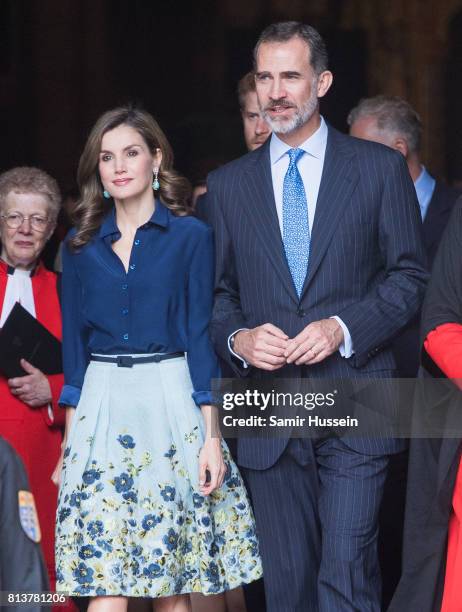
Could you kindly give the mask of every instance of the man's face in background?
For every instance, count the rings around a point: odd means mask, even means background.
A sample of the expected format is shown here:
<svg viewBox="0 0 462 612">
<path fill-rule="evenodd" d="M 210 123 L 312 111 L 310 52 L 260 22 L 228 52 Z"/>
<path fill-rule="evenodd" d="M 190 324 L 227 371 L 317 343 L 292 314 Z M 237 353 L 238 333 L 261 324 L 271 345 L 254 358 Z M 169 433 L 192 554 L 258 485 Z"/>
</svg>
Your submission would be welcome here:
<svg viewBox="0 0 462 612">
<path fill-rule="evenodd" d="M 249 91 L 244 98 L 244 106 L 241 110 L 242 120 L 243 118 L 244 136 L 245 142 L 248 150 L 252 151 L 261 146 L 266 140 L 272 131 L 261 115 L 256 92 Z"/>
</svg>

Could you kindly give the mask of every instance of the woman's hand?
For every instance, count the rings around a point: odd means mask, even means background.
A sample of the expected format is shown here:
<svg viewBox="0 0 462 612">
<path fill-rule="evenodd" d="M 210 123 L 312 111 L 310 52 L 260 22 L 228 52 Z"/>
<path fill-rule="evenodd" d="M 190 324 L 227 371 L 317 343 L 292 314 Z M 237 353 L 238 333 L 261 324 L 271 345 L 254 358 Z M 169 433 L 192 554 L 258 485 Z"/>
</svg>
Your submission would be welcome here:
<svg viewBox="0 0 462 612">
<path fill-rule="evenodd" d="M 208 405 L 202 405 L 201 409 L 205 424 L 205 440 L 199 455 L 199 486 L 200 490 L 203 495 L 208 495 L 221 486 L 226 470 L 222 453 L 221 439 L 219 427 L 218 411 L 216 406 Z M 207 480 L 207 471 L 209 474 L 209 480 Z"/>
<path fill-rule="evenodd" d="M 38 407 L 49 404 L 52 400 L 52 395 L 50 385 L 46 376 L 38 369 L 24 359 L 21 359 L 21 367 L 28 373 L 24 376 L 13 378 L 8 380 L 10 391 L 13 395 L 31 407 Z"/>
<path fill-rule="evenodd" d="M 51 480 L 58 488 L 61 484 L 61 480 L 63 464 L 65 445 L 64 440 L 61 446 L 62 448 L 61 453 L 55 468 L 51 476 Z"/>
<path fill-rule="evenodd" d="M 64 453 L 67 446 L 68 438 L 75 412 L 75 407 L 71 406 L 65 407 L 66 413 L 66 420 L 65 431 L 62 443 L 61 444 L 61 453 L 55 468 L 51 476 L 52 481 L 58 488 L 61 484 L 62 474 L 64 457 Z"/>
<path fill-rule="evenodd" d="M 208 495 L 218 488 L 222 485 L 226 469 L 223 457 L 221 443 L 221 438 L 206 437 L 202 448 L 199 455 L 199 487 L 202 495 Z M 207 481 L 207 470 L 211 478 Z"/>
</svg>

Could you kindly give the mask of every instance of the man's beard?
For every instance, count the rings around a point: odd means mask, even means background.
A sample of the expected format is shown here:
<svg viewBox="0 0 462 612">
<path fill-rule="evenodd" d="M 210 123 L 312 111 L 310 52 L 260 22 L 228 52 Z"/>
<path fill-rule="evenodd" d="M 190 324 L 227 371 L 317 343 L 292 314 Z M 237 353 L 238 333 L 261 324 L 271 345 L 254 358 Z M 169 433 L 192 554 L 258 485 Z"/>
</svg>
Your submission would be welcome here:
<svg viewBox="0 0 462 612">
<path fill-rule="evenodd" d="M 289 103 L 283 99 L 273 101 L 270 106 L 283 106 L 295 109 L 292 117 L 288 119 L 282 118 L 272 118 L 268 112 L 268 107 L 261 111 L 263 117 L 275 134 L 287 134 L 296 130 L 308 122 L 318 107 L 317 86 L 317 78 L 312 84 L 310 97 L 301 107 L 297 107 Z"/>
</svg>

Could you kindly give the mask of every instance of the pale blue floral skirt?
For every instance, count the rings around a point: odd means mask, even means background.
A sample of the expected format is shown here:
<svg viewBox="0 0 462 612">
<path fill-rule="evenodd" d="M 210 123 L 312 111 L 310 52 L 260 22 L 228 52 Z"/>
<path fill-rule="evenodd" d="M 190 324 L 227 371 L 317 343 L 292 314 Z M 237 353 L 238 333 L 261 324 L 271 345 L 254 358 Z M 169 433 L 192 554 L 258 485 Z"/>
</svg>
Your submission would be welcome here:
<svg viewBox="0 0 462 612">
<path fill-rule="evenodd" d="M 142 364 L 122 369 L 115 364 L 91 362 L 86 373 L 81 399 L 76 410 L 65 454 L 65 461 L 58 505 L 56 543 L 57 591 L 81 596 L 112 595 L 158 597 L 190 592 L 217 593 L 258 579 L 262 573 L 253 515 L 241 477 L 224 442 L 223 449 L 227 470 L 223 486 L 206 498 L 200 494 L 198 480 L 198 455 L 203 442 L 204 428 L 201 412 L 191 398 L 192 386 L 186 360 L 180 357 L 158 363 Z"/>
</svg>

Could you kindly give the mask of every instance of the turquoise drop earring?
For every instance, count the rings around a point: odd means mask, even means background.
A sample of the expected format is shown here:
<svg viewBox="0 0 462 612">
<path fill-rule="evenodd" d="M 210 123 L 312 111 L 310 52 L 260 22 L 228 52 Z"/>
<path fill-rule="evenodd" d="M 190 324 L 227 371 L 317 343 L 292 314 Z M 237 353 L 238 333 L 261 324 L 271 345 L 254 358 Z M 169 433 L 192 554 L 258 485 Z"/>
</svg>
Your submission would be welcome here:
<svg viewBox="0 0 462 612">
<path fill-rule="evenodd" d="M 153 171 L 154 175 L 154 179 L 152 185 L 153 190 L 155 191 L 159 190 L 160 186 L 160 184 L 158 178 L 158 170 L 156 167 Z"/>
<path fill-rule="evenodd" d="M 103 197 L 106 199 L 110 199 L 111 196 L 110 195 L 108 191 L 106 190 L 104 190 L 103 193 Z"/>
</svg>

